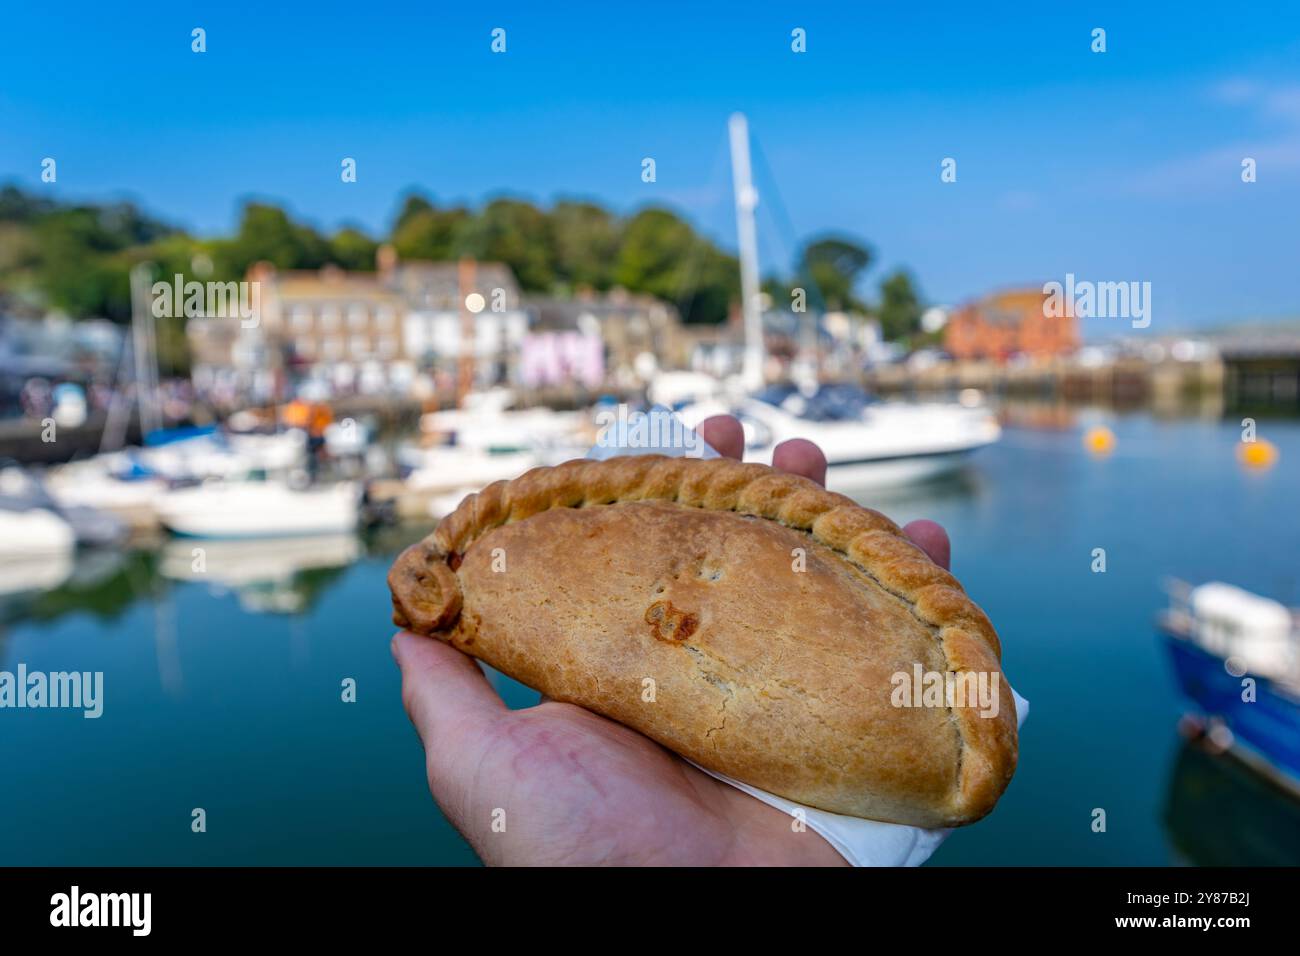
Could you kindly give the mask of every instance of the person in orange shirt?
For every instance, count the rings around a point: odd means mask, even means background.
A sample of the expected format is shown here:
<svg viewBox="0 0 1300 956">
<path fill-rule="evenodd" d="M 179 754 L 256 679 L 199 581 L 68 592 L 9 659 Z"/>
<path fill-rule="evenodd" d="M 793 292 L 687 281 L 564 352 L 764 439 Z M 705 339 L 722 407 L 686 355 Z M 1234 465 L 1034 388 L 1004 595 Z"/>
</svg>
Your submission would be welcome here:
<svg viewBox="0 0 1300 956">
<path fill-rule="evenodd" d="M 282 420 L 284 425 L 289 428 L 301 428 L 305 430 L 308 426 L 310 407 L 306 402 L 299 398 L 295 398 L 282 409 Z"/>
<path fill-rule="evenodd" d="M 305 425 L 308 435 L 308 469 L 313 483 L 317 480 L 325 454 L 325 430 L 332 422 L 332 410 L 324 403 L 312 403 L 307 407 Z"/>
</svg>

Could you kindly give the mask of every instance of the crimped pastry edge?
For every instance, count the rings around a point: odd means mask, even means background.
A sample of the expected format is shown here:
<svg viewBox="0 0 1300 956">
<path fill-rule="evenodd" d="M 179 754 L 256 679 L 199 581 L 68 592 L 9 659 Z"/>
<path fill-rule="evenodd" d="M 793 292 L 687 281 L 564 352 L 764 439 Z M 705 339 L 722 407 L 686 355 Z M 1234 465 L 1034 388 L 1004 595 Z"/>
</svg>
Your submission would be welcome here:
<svg viewBox="0 0 1300 956">
<path fill-rule="evenodd" d="M 731 460 L 638 455 L 597 461 L 584 459 L 535 468 L 514 479 L 498 481 L 465 498 L 427 538 L 402 552 L 389 573 L 395 625 L 432 637 L 453 626 L 461 608 L 461 593 L 455 572 L 461 557 L 475 539 L 495 528 L 556 508 L 655 500 L 764 518 L 810 534 L 815 540 L 845 557 L 909 607 L 914 616 L 937 635 L 949 672 L 987 672 L 1001 681 L 1000 700 L 1014 700 L 1000 671 L 1000 642 L 989 620 L 952 575 L 938 566 L 887 517 L 800 476 L 778 472 L 766 465 Z M 948 708 L 960 740 L 958 786 L 949 798 L 948 817 L 952 823 L 970 823 L 991 811 L 1014 772 L 1019 746 L 1013 703 L 1010 720 L 983 718 L 973 706 Z"/>
</svg>

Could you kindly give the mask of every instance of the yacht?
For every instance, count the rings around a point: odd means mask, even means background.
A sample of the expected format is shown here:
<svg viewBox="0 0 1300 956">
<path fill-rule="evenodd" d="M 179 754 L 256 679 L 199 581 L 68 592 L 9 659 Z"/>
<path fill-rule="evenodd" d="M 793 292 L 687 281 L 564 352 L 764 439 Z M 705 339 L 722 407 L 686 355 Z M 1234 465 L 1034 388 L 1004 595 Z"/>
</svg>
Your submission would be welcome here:
<svg viewBox="0 0 1300 956">
<path fill-rule="evenodd" d="M 731 398 L 724 395 L 676 403 L 674 409 L 685 425 L 693 428 L 712 415 L 729 414 L 739 419 L 745 432 L 745 459 L 770 464 L 775 446 L 791 438 L 803 438 L 818 444 L 828 460 L 827 486 L 832 490 L 845 491 L 929 480 L 959 468 L 971 453 L 998 440 L 1002 430 L 987 408 L 958 404 L 881 402 L 853 385 L 837 384 L 803 387 L 783 383 Z"/>
</svg>

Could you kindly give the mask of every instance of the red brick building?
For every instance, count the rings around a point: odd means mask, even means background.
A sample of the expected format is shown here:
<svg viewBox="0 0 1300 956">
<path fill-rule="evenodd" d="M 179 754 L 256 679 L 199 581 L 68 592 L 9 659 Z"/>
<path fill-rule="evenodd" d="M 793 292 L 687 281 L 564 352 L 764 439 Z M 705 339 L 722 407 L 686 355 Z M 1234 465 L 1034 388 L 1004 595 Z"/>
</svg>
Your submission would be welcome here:
<svg viewBox="0 0 1300 956">
<path fill-rule="evenodd" d="M 1062 317 L 1045 315 L 1044 304 L 1048 296 L 1039 289 L 1017 289 L 992 294 L 957 308 L 950 317 L 944 332 L 944 349 L 958 359 L 990 359 L 1001 361 L 1018 354 L 1041 358 L 1068 355 L 1079 347 L 1077 324 L 1071 309 Z"/>
</svg>

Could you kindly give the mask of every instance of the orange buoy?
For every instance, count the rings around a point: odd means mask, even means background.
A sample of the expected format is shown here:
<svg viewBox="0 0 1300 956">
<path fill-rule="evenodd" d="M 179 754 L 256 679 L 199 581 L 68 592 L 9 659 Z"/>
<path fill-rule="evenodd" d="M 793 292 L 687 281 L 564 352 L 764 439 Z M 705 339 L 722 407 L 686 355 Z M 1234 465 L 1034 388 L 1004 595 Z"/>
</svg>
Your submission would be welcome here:
<svg viewBox="0 0 1300 956">
<path fill-rule="evenodd" d="M 1085 449 L 1094 456 L 1102 457 L 1110 454 L 1115 447 L 1116 437 L 1110 429 L 1104 426 L 1094 426 L 1084 434 L 1083 439 Z"/>
<path fill-rule="evenodd" d="M 1274 444 L 1265 439 L 1258 438 L 1252 441 L 1242 441 L 1237 448 L 1237 457 L 1240 463 L 1248 468 L 1257 469 L 1266 469 L 1275 464 L 1279 456 L 1278 450 Z"/>
</svg>

